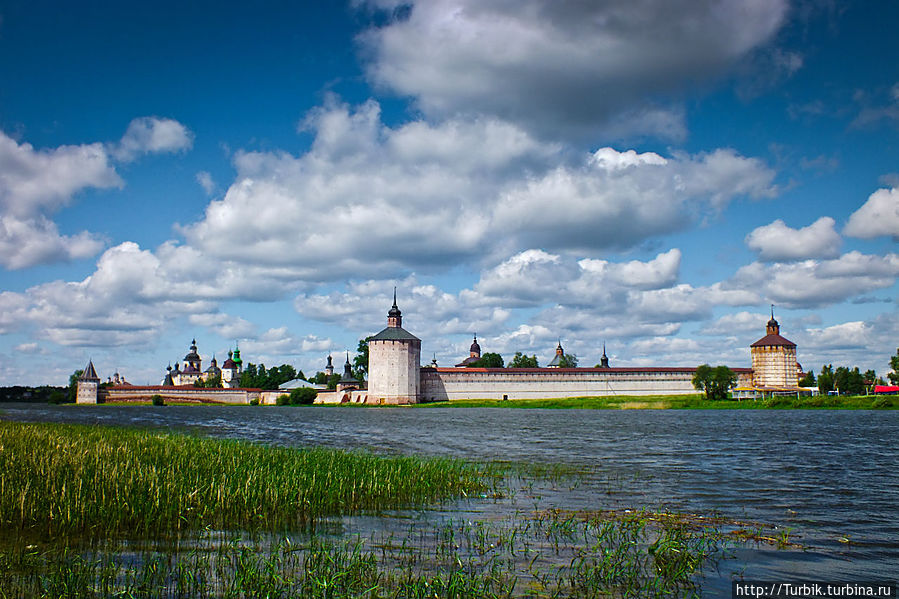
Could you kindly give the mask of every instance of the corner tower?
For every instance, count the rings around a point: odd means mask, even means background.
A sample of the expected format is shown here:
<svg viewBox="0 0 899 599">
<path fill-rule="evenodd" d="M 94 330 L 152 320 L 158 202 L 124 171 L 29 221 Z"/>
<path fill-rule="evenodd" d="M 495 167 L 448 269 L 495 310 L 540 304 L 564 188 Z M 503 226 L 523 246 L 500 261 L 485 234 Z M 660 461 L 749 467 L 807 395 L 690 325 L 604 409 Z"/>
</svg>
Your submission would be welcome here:
<svg viewBox="0 0 899 599">
<path fill-rule="evenodd" d="M 88 364 L 78 378 L 76 388 L 76 404 L 94 404 L 98 403 L 98 396 L 100 380 L 90 358 Z"/>
<path fill-rule="evenodd" d="M 402 315 L 396 303 L 396 290 L 394 290 L 394 302 L 388 313 L 388 326 L 369 339 L 369 369 L 368 402 L 382 404 L 409 404 L 418 402 L 420 393 L 420 362 L 421 340 L 402 328 Z"/>
</svg>

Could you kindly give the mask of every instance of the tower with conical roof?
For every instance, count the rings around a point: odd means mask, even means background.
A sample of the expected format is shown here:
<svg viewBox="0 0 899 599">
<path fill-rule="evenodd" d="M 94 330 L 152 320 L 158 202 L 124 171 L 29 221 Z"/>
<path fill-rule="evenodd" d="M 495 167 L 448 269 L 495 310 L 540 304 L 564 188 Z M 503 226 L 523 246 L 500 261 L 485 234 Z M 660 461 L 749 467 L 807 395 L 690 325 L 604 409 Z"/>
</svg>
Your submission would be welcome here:
<svg viewBox="0 0 899 599">
<path fill-rule="evenodd" d="M 771 309 L 771 317 L 766 326 L 766 335 L 754 343 L 750 347 L 752 363 L 752 378 L 753 386 L 757 387 L 778 389 L 783 388 L 796 388 L 798 384 L 798 371 L 796 344 L 780 335 L 780 327 L 778 322 L 774 317 L 774 305 Z"/>
<path fill-rule="evenodd" d="M 402 328 L 402 314 L 397 305 L 395 287 L 393 304 L 388 313 L 388 326 L 369 339 L 369 367 L 368 402 L 382 404 L 401 404 L 418 403 L 420 394 L 420 364 L 421 340 Z"/>
<path fill-rule="evenodd" d="M 551 368 L 557 368 L 561 367 L 564 354 L 564 350 L 561 345 L 561 341 L 560 339 L 556 349 L 555 355 L 546 367 Z"/>
<path fill-rule="evenodd" d="M 88 363 L 78 378 L 76 386 L 76 404 L 94 404 L 98 403 L 98 397 L 100 380 L 90 358 Z"/>
</svg>

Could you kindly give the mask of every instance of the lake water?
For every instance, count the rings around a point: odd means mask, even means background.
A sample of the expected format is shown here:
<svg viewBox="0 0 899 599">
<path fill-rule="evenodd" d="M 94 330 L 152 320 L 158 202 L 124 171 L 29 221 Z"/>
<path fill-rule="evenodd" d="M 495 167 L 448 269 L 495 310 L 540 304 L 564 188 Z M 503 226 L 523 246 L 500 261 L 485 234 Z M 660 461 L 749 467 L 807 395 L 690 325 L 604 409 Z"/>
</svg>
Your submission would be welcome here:
<svg viewBox="0 0 899 599">
<path fill-rule="evenodd" d="M 702 592 L 709 597 L 730 597 L 730 579 L 737 574 L 748 580 L 817 580 L 840 581 L 896 580 L 899 561 L 899 467 L 899 411 L 581 410 L 228 407 L 136 407 L 0 404 L 0 419 L 159 427 L 289 446 L 322 446 L 388 453 L 419 454 L 570 466 L 586 472 L 576 486 L 550 485 L 536 492 L 539 496 L 517 497 L 504 504 L 468 502 L 463 509 L 483 514 L 521 508 L 514 502 L 539 502 L 540 509 L 659 509 L 747 520 L 791 530 L 790 539 L 803 545 L 804 549 L 778 549 L 765 545 L 748 545 L 707 575 Z"/>
</svg>

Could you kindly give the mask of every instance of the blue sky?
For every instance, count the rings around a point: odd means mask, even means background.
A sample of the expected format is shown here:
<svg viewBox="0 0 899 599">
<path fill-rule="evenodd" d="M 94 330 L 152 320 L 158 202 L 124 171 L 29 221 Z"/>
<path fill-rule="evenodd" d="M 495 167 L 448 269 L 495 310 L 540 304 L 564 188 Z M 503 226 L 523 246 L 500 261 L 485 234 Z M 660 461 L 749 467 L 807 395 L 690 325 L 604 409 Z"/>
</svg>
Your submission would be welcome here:
<svg viewBox="0 0 899 599">
<path fill-rule="evenodd" d="M 61 384 L 91 357 L 103 378 L 117 371 L 134 383 L 156 383 L 195 337 L 205 361 L 239 343 L 245 362 L 292 365 L 310 374 L 384 325 L 395 285 L 407 328 L 423 339 L 423 356 L 449 366 L 464 357 L 475 331 L 484 351 L 535 354 L 546 364 L 558 340 L 587 367 L 599 361 L 604 342 L 613 366 L 749 364 L 749 344 L 762 336 L 771 305 L 807 369 L 831 363 L 885 371 L 898 339 L 899 215 L 899 5 L 894 2 L 609 2 L 432 0 L 428 1 L 358 0 L 347 3 L 158 3 L 142 6 L 7 1 L 0 9 L 0 384 Z"/>
</svg>

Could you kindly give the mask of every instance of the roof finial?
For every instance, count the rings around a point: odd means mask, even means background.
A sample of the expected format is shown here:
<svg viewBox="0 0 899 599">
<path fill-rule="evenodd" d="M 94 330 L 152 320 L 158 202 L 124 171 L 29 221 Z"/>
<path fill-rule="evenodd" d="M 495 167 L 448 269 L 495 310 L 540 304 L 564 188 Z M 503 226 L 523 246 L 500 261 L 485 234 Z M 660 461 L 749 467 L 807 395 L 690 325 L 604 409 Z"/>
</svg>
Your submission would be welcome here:
<svg viewBox="0 0 899 599">
<path fill-rule="evenodd" d="M 397 307 L 397 303 L 396 296 L 397 287 L 395 285 L 394 289 L 393 300 L 393 307 Z"/>
<path fill-rule="evenodd" d="M 771 304 L 771 314 L 772 320 L 774 317 L 774 304 Z"/>
</svg>

